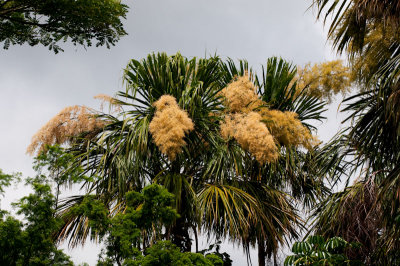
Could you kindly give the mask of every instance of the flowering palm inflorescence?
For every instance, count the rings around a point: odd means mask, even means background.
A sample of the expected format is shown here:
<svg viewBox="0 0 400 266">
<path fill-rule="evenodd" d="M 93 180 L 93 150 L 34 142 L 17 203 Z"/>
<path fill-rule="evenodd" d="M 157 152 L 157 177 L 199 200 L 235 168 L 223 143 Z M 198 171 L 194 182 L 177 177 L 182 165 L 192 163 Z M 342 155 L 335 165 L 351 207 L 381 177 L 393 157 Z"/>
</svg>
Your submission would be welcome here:
<svg viewBox="0 0 400 266">
<path fill-rule="evenodd" d="M 175 159 L 177 154 L 181 152 L 183 146 L 186 144 L 184 140 L 185 134 L 194 129 L 194 124 L 185 111 L 180 108 L 173 96 L 167 95 L 163 95 L 160 99 L 153 104 L 155 106 L 156 110 L 155 114 L 149 126 L 150 133 L 152 134 L 153 140 L 163 154 L 167 155 L 172 162 Z"/>
<path fill-rule="evenodd" d="M 104 121 L 98 119 L 94 111 L 84 106 L 74 105 L 76 106 L 70 106 L 63 109 L 55 116 L 46 123 L 32 138 L 31 144 L 27 147 L 27 154 L 33 154 L 37 151 L 39 153 L 46 150 L 46 145 L 63 144 L 69 142 L 75 137 L 88 132 L 88 136 L 99 133 L 105 125 Z"/>
<path fill-rule="evenodd" d="M 278 110 L 271 110 L 266 108 L 260 111 L 263 121 L 267 126 L 271 133 L 278 142 L 279 143 L 285 146 L 301 146 L 307 149 L 312 149 L 318 142 L 317 138 L 311 134 L 310 130 L 305 127 L 298 118 L 297 113 L 288 111 L 283 112 Z"/>
<path fill-rule="evenodd" d="M 249 151 L 256 159 L 259 163 L 272 162 L 277 160 L 279 154 L 273 138 L 265 124 L 261 122 L 261 115 L 255 112 L 251 112 L 247 114 L 239 114 L 241 113 L 226 116 L 225 121 L 221 125 L 221 134 L 224 139 L 229 139 L 229 137 L 235 138 L 242 148 Z"/>
<path fill-rule="evenodd" d="M 238 77 L 226 87 L 227 88 L 222 89 L 221 93 L 224 97 L 225 101 L 224 103 L 230 112 L 242 112 L 246 109 L 250 108 L 252 104 L 257 103 L 259 99 L 256 93 L 256 88 L 253 82 L 250 80 L 248 74 Z"/>
<path fill-rule="evenodd" d="M 302 146 L 310 150 L 317 143 L 316 138 L 312 136 L 310 130 L 303 125 L 295 112 L 274 110 L 269 109 L 266 104 L 261 100 L 257 94 L 256 87 L 249 77 L 248 72 L 245 75 L 238 77 L 225 88 L 221 92 L 224 98 L 224 103 L 228 109 L 224 119 L 221 123 L 221 134 L 224 139 L 234 138 L 240 144 L 242 148 L 249 151 L 256 159 L 259 163 L 274 162 L 278 159 L 279 151 L 277 146 L 281 145 L 286 146 Z"/>
</svg>

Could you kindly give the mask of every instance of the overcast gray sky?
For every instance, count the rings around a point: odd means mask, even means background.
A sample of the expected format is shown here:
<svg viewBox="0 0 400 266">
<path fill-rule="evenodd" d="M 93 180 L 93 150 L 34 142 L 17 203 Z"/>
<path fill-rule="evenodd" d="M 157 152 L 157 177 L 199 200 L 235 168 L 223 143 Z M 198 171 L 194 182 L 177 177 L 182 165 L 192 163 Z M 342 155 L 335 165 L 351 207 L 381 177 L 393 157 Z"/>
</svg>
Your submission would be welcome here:
<svg viewBox="0 0 400 266">
<path fill-rule="evenodd" d="M 122 38 L 118 44 L 110 49 L 91 47 L 86 49 L 65 44 L 65 52 L 56 55 L 43 47 L 13 46 L 8 50 L 0 50 L 0 123 L 2 137 L 0 139 L 0 167 L 6 172 L 20 171 L 26 176 L 34 174 L 31 168 L 32 159 L 24 153 L 32 135 L 47 121 L 65 106 L 80 104 L 94 107 L 98 106 L 92 96 L 102 93 L 112 95 L 123 88 L 121 82 L 122 70 L 131 58 L 139 59 L 152 52 L 164 51 L 170 54 L 180 52 L 187 57 L 208 55 L 216 53 L 222 57 L 241 58 L 247 59 L 255 68 L 266 62 L 267 57 L 280 56 L 297 64 L 304 64 L 308 62 L 319 62 L 333 58 L 330 47 L 326 43 L 326 34 L 321 23 L 316 23 L 312 10 L 307 10 L 312 0 L 177 0 L 139 0 L 126 2 L 130 8 L 125 27 L 129 35 Z M 335 132 L 339 119 L 336 113 L 336 107 L 331 107 L 328 123 L 322 126 L 319 134 L 324 141 Z M 97 257 L 92 246 L 83 250 L 69 251 L 76 262 L 86 261 L 92 265 Z M 12 198 L 16 199 L 22 196 L 24 189 L 10 189 L 2 201 L 3 206 Z M 241 251 L 231 251 L 236 266 L 247 263 Z"/>
</svg>

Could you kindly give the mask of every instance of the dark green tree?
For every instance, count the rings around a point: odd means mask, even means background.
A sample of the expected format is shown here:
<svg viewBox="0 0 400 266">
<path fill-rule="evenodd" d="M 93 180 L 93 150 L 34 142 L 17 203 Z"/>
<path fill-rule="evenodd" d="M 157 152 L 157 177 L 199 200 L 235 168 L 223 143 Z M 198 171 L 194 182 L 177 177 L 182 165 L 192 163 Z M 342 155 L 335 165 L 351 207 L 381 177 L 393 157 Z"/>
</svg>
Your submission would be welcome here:
<svg viewBox="0 0 400 266">
<path fill-rule="evenodd" d="M 25 235 L 23 231 L 23 226 L 21 222 L 13 217 L 2 214 L 0 222 L 0 248 L 2 251 L 0 254 L 0 263 L 3 265 L 15 265 L 22 253 L 24 249 L 24 245 L 26 244 L 25 239 Z"/>
<path fill-rule="evenodd" d="M 63 50 L 57 43 L 60 41 L 65 41 L 69 40 L 75 45 L 92 46 L 92 41 L 96 41 L 96 46 L 106 45 L 108 47 L 115 44 L 120 38 L 126 34 L 122 24 L 121 19 L 125 18 L 127 11 L 127 6 L 116 0 L 78 0 L 74 1 L 64 0 L 0 0 L 0 42 L 4 42 L 4 48 L 8 49 L 10 45 L 27 43 L 32 46 L 39 44 L 47 46 L 56 53 Z"/>
<path fill-rule="evenodd" d="M 102 252 L 99 257 L 98 265 L 200 265 L 224 265 L 223 257 L 218 253 L 209 253 L 205 255 L 200 253 L 181 252 L 179 248 L 169 241 L 159 241 L 165 237 L 166 232 L 162 232 L 179 216 L 172 207 L 174 200 L 174 196 L 161 186 L 156 184 L 152 184 L 144 188 L 142 192 L 127 192 L 126 199 L 125 211 L 112 217 L 108 215 L 108 211 L 104 204 L 92 196 L 88 196 L 79 204 L 70 209 L 68 214 L 63 217 L 82 215 L 89 218 L 89 226 L 93 236 L 106 236 L 106 247 Z M 229 259 L 229 255 L 224 253 L 224 257 Z"/>
<path fill-rule="evenodd" d="M 186 252 L 181 252 L 180 249 L 169 241 L 160 241 L 147 249 L 144 256 L 140 257 L 135 261 L 126 264 L 128 265 L 153 266 L 161 265 L 174 266 L 181 266 L 220 266 L 224 265 L 222 259 L 215 255 L 208 255 L 204 256 L 203 254 Z"/>
<path fill-rule="evenodd" d="M 17 214 L 23 214 L 26 220 L 23 227 L 24 243 L 22 252 L 18 260 L 17 264 L 21 263 L 24 265 L 48 265 L 52 264 L 63 265 L 72 265 L 72 263 L 67 256 L 57 249 L 54 236 L 62 223 L 61 219 L 55 217 L 55 197 L 51 193 L 51 189 L 49 185 L 45 184 L 41 184 L 37 182 L 32 183 L 34 193 L 22 198 L 16 205 L 18 208 Z"/>
<path fill-rule="evenodd" d="M 107 256 L 113 259 L 119 265 L 125 260 L 129 261 L 141 256 L 140 250 L 144 250 L 161 239 L 162 239 L 163 228 L 169 226 L 178 216 L 176 210 L 172 208 L 174 196 L 164 188 L 156 184 L 144 188 L 142 193 L 136 192 L 131 192 L 127 193 L 126 209 L 124 213 L 120 213 L 111 219 L 111 224 L 106 242 Z"/>
<path fill-rule="evenodd" d="M 7 211 L 0 210 L 0 265 L 71 265 L 73 264 L 67 255 L 57 248 L 56 241 L 56 234 L 62 225 L 62 220 L 56 217 L 56 206 L 57 198 L 52 194 L 50 182 L 52 179 L 44 174 L 44 169 L 50 170 L 51 168 L 65 166 L 66 162 L 59 162 L 64 158 L 59 147 L 55 147 L 50 149 L 53 154 L 57 153 L 61 159 L 54 162 L 51 155 L 47 157 L 41 156 L 35 158 L 34 168 L 38 174 L 33 178 L 27 178 L 27 183 L 33 188 L 33 193 L 21 199 L 16 203 L 12 203 L 17 209 L 17 214 L 22 215 L 23 219 L 19 220 L 10 215 Z M 19 181 L 21 174 L 4 174 L 0 169 L 0 193 L 13 182 Z M 67 175 L 72 181 L 71 175 Z"/>
<path fill-rule="evenodd" d="M 218 256 L 214 254 L 205 255 L 198 253 L 185 252 L 181 252 L 179 248 L 175 245 L 169 241 L 160 241 L 145 250 L 144 254 L 137 254 L 134 259 L 129 259 L 125 260 L 123 264 L 117 264 L 119 265 L 142 266 L 156 266 L 160 265 L 173 266 L 221 266 L 225 265 L 222 259 Z M 98 261 L 97 266 L 109 266 L 113 265 L 113 260 L 109 258 L 101 259 Z"/>
</svg>

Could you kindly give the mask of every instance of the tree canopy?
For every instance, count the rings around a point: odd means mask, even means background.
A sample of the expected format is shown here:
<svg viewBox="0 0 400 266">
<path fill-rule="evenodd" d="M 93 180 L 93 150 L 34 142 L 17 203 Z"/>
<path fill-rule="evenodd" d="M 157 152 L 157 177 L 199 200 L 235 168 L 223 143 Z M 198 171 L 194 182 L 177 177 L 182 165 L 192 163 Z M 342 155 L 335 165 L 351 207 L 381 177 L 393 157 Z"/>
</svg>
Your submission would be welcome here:
<svg viewBox="0 0 400 266">
<path fill-rule="evenodd" d="M 40 44 L 47 46 L 56 53 L 63 50 L 57 42 L 70 40 L 74 45 L 92 46 L 93 42 L 97 46 L 105 45 L 108 47 L 115 44 L 120 38 L 126 34 L 121 20 L 125 18 L 127 11 L 127 6 L 123 4 L 118 0 L 76 0 L 72 1 L 66 0 L 0 0 L 0 42 L 4 42 L 4 48 L 8 49 L 10 45 L 21 44 L 27 43 L 32 46 Z"/>
<path fill-rule="evenodd" d="M 51 186 L 46 182 L 50 181 L 42 175 L 39 174 L 33 178 L 27 179 L 33 189 L 33 193 L 20 199 L 18 202 L 13 204 L 17 209 L 17 214 L 23 215 L 24 220 L 19 220 L 12 216 L 7 212 L 0 210 L 0 265 L 73 265 L 72 261 L 62 250 L 58 249 L 55 241 L 54 234 L 59 229 L 62 224 L 62 220 L 55 215 L 56 198 L 51 192 Z"/>
</svg>

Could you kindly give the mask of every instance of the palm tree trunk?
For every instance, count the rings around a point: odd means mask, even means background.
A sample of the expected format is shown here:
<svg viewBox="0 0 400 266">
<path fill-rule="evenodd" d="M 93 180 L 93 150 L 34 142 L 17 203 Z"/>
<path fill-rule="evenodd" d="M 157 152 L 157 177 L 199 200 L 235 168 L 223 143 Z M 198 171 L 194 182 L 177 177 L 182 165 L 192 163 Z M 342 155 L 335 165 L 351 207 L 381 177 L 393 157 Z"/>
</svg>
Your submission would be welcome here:
<svg viewBox="0 0 400 266">
<path fill-rule="evenodd" d="M 195 248 L 196 248 L 195 252 L 198 253 L 198 242 L 197 227 L 195 226 L 193 226 L 194 235 L 195 239 Z"/>
<path fill-rule="evenodd" d="M 266 254 L 265 249 L 265 245 L 263 240 L 260 240 L 259 236 L 257 239 L 258 245 L 258 260 L 259 266 L 263 266 L 267 265 L 265 263 Z"/>
<path fill-rule="evenodd" d="M 191 252 L 191 245 L 192 245 L 190 236 L 189 232 L 189 228 L 185 223 L 183 217 L 177 219 L 171 230 L 171 235 L 172 243 L 173 243 L 180 248 L 182 252 Z"/>
</svg>

